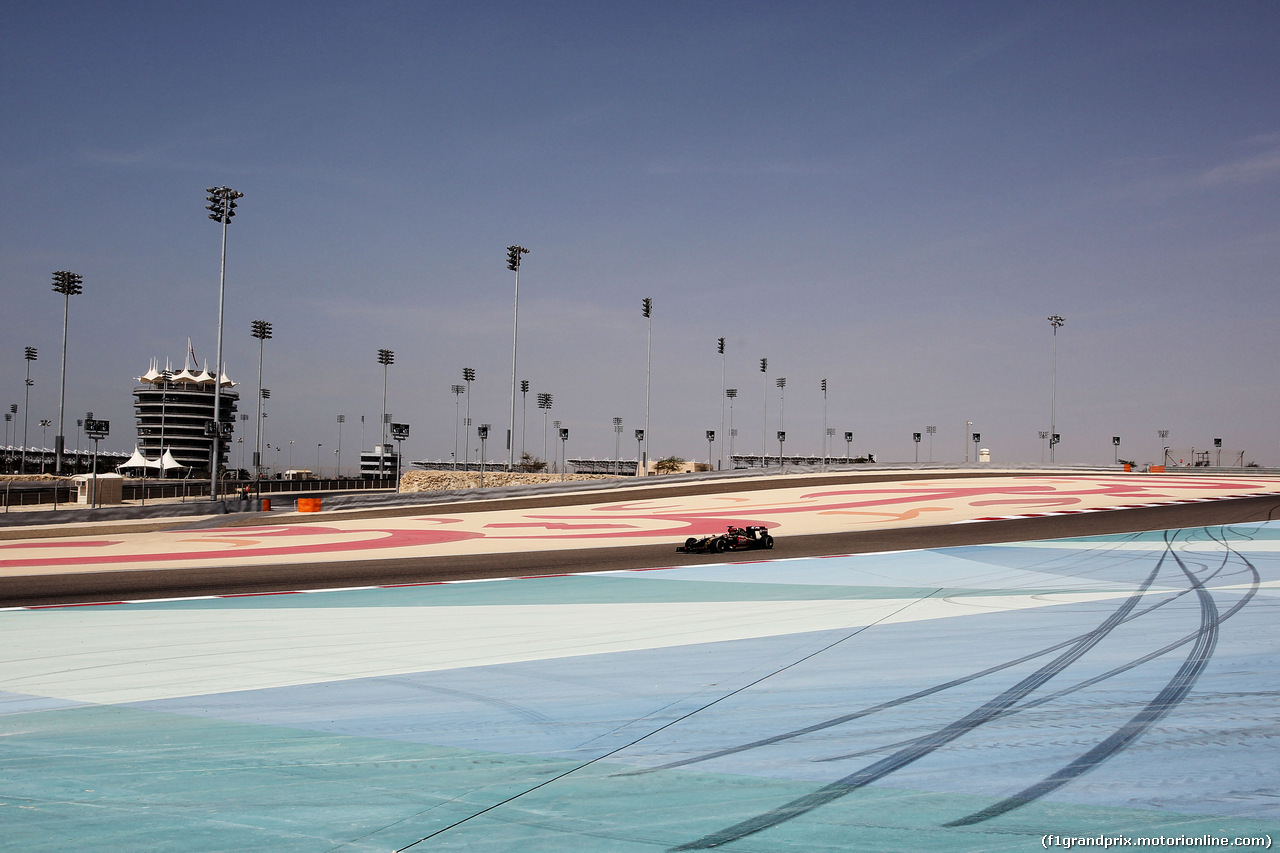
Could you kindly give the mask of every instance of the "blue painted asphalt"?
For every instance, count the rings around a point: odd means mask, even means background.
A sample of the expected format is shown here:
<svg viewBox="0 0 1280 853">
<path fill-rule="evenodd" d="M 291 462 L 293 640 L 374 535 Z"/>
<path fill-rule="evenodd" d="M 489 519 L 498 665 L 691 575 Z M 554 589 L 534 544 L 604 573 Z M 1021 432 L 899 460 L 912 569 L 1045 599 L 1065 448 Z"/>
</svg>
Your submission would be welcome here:
<svg viewBox="0 0 1280 853">
<path fill-rule="evenodd" d="M 1276 836 L 1280 818 L 1280 523 L 1030 543 L 491 582 L 0 612 L 0 833 L 6 849 L 377 851 L 951 850 L 1038 850 L 1043 836 Z"/>
</svg>

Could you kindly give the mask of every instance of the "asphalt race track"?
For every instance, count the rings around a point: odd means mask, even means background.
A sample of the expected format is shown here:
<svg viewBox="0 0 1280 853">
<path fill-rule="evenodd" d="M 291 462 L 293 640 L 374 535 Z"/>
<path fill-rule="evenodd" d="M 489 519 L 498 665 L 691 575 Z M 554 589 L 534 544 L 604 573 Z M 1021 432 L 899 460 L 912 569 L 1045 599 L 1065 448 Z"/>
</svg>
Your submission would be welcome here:
<svg viewBox="0 0 1280 853">
<path fill-rule="evenodd" d="M 330 552 L 322 562 L 302 557 L 283 562 L 278 551 L 254 561 L 233 550 L 234 560 L 214 560 L 191 566 L 195 553 L 176 563 L 133 569 L 129 560 L 105 566 L 86 561 L 84 570 L 5 558 L 8 554 L 24 552 L 23 542 L 0 543 L 0 606 L 25 606 L 141 598 L 170 597 L 521 576 L 702 564 L 707 556 L 676 554 L 673 547 L 692 534 L 722 532 L 726 522 L 748 523 L 717 508 L 708 513 L 678 516 L 683 524 L 599 546 L 564 549 L 565 538 L 525 537 L 516 549 L 470 554 L 433 551 L 426 547 L 413 557 L 400 557 L 384 550 L 367 559 L 344 559 Z M 1015 517 L 963 525 L 984 510 L 973 507 L 958 516 L 954 505 L 945 524 L 930 524 L 922 512 L 904 526 L 891 526 L 883 513 L 871 514 L 871 523 L 861 527 L 825 525 L 820 533 L 779 529 L 776 516 L 762 520 L 782 536 L 776 556 L 800 557 L 939 547 L 1165 529 L 1280 518 L 1280 493 L 1188 502 L 1163 501 L 1158 495 L 1187 493 L 1167 490 L 1153 494 L 1141 475 L 1123 479 L 1142 486 L 1132 491 L 1087 488 L 1062 501 L 1056 484 L 1030 494 L 983 488 L 975 491 L 989 500 L 974 501 L 966 487 L 959 499 L 985 507 L 997 503 L 989 496 L 1006 495 L 1034 517 Z M 622 507 L 624 513 L 674 500 L 708 501 L 752 489 L 761 512 L 777 514 L 779 507 L 768 504 L 769 493 L 783 489 L 813 494 L 842 481 L 826 477 L 798 477 L 638 489 L 611 493 L 607 507 Z M 451 504 L 338 513 L 347 525 L 367 520 L 416 519 L 429 523 L 444 514 L 520 514 L 555 508 L 568 519 L 561 527 L 570 527 L 580 520 L 571 512 L 577 508 L 599 509 L 600 496 L 589 493 L 497 501 L 463 507 Z M 283 514 L 263 517 L 221 516 L 166 529 L 184 538 L 193 526 L 207 532 L 233 527 L 238 535 L 255 522 L 275 521 Z M 908 479 L 880 475 L 851 478 L 873 503 L 886 497 L 880 483 L 899 486 Z M 101 541 L 100 531 L 52 528 L 40 532 L 77 543 Z M 1101 493 L 1106 512 L 1058 511 L 1076 509 L 1090 491 Z M 923 487 L 914 482 L 911 497 L 927 497 L 931 503 L 941 492 L 927 489 L 939 481 L 929 478 Z M 57 542 L 27 541 L 26 553 L 48 554 Z M 293 528 L 314 524 L 312 516 L 287 513 L 285 524 Z M 1220 492 L 1236 494 L 1253 486 L 1231 481 Z M 972 478 L 949 478 L 943 482 L 969 487 Z M 147 534 L 121 534 L 126 546 Z M 1138 500 L 1146 505 L 1114 508 L 1117 502 Z M 1046 495 L 1060 499 L 1045 508 Z"/>
<path fill-rule="evenodd" d="M 1280 819 L 1280 482 L 1265 478 L 1085 476 L 778 482 L 730 491 L 655 492 L 403 511 L 387 515 L 333 513 L 209 527 L 201 523 L 142 533 L 106 528 L 0 540 L 0 744 L 0 835 L 11 850 L 549 851 L 1017 851 L 1102 843 L 1164 849 L 1271 848 Z M 774 550 L 716 555 L 677 555 L 684 533 L 762 521 L 779 537 Z"/>
</svg>

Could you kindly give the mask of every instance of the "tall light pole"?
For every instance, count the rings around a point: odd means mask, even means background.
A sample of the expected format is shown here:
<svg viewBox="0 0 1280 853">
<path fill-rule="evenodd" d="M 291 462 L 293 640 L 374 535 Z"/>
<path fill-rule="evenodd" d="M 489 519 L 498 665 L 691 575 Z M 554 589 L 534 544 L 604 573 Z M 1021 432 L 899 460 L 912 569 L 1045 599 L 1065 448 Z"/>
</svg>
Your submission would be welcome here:
<svg viewBox="0 0 1280 853">
<path fill-rule="evenodd" d="M 549 393 L 537 393 L 537 406 L 544 411 L 544 435 L 543 460 L 544 467 L 546 467 L 547 455 L 547 419 L 548 413 L 553 404 L 553 395 Z"/>
<path fill-rule="evenodd" d="M 457 457 L 459 449 L 459 430 L 460 408 L 460 395 L 466 391 L 465 386 L 457 384 L 451 384 L 450 390 L 455 396 L 455 449 L 453 453 L 452 469 L 456 470 L 457 466 Z"/>
<path fill-rule="evenodd" d="M 521 255 L 530 253 L 528 249 L 518 245 L 508 246 L 507 266 L 509 270 L 515 272 L 515 299 L 513 315 L 513 348 L 510 409 L 510 426 L 507 438 L 509 454 L 507 467 L 508 471 L 514 471 L 514 423 L 517 363 L 518 313 L 519 273 L 521 262 Z"/>
<path fill-rule="evenodd" d="M 729 461 L 732 462 L 732 458 L 734 454 L 734 438 L 736 435 L 736 431 L 733 426 L 733 401 L 736 397 L 738 393 L 738 389 L 734 388 L 727 388 L 724 393 L 725 397 L 729 400 Z"/>
<path fill-rule="evenodd" d="M 936 425 L 928 425 L 926 428 L 926 432 L 929 436 L 929 462 L 932 463 L 932 453 L 933 437 L 937 431 Z"/>
<path fill-rule="evenodd" d="M 40 419 L 39 423 L 42 429 L 41 468 L 41 474 L 45 473 L 47 458 L 47 428 L 53 422 L 49 419 Z"/>
<path fill-rule="evenodd" d="M 335 451 L 336 460 L 335 461 L 335 479 L 341 479 L 341 454 L 342 432 L 342 427 L 345 422 L 345 414 L 336 414 L 336 421 L 338 428 L 338 438 L 337 447 Z"/>
<path fill-rule="evenodd" d="M 253 320 L 251 324 L 251 336 L 259 340 L 259 357 L 258 388 L 261 393 L 263 377 L 263 345 L 265 340 L 272 338 L 272 323 L 262 320 Z M 257 425 L 253 463 L 256 473 L 261 474 L 262 420 L 262 396 L 259 392 L 257 416 Z"/>
<path fill-rule="evenodd" d="M 258 420 L 258 431 L 260 437 L 265 431 L 265 421 L 267 418 L 267 412 L 265 411 L 266 401 L 270 399 L 271 393 L 270 388 L 259 388 L 259 404 L 260 416 Z M 260 461 L 262 468 L 269 467 L 266 460 L 264 459 Z M 270 449 L 269 443 L 262 446 Z M 259 471 L 257 473 L 261 474 L 263 472 Z"/>
<path fill-rule="evenodd" d="M 615 457 L 614 476 L 620 476 L 620 438 L 623 431 L 622 417 L 613 417 L 613 427 L 615 434 Z"/>
<path fill-rule="evenodd" d="M 561 430 L 562 421 L 558 420 L 552 421 L 552 427 L 557 430 L 557 435 Z M 559 471 L 559 453 L 557 452 L 556 462 L 552 469 L 554 473 Z"/>
<path fill-rule="evenodd" d="M 1053 353 L 1051 391 L 1051 422 L 1049 446 L 1050 463 L 1054 462 L 1056 445 L 1060 440 L 1056 428 L 1056 372 L 1057 352 L 1056 335 L 1057 331 L 1065 322 L 1064 318 L 1055 314 L 1047 318 L 1053 328 Z"/>
<path fill-rule="evenodd" d="M 1157 431 L 1163 447 L 1160 465 L 1164 465 L 1168 456 L 1168 452 L 1169 448 L 1167 442 L 1169 434 L 1169 429 L 1160 429 Z M 24 445 L 25 443 L 25 426 L 24 428 Z"/>
<path fill-rule="evenodd" d="M 244 194 L 225 186 L 207 188 L 209 217 L 222 225 L 220 279 L 214 392 L 212 443 L 210 471 L 210 500 L 217 500 L 217 472 L 222 436 L 220 409 L 223 350 L 223 319 L 224 313 L 227 228 L 235 214 L 236 200 L 242 198 Z"/>
<path fill-rule="evenodd" d="M 60 390 L 58 422 L 58 431 L 55 438 L 55 473 L 62 475 L 62 459 L 65 448 L 64 416 L 66 361 L 68 333 L 69 301 L 70 295 L 79 295 L 82 291 L 82 277 L 74 272 L 66 271 L 55 271 L 53 275 L 53 291 L 64 295 L 64 315 Z"/>
<path fill-rule="evenodd" d="M 1038 431 L 1038 435 L 1042 442 L 1046 442 L 1051 435 L 1050 431 L 1040 430 L 1042 431 Z M 1045 460 L 1045 444 L 1042 444 L 1042 465 Z"/>
<path fill-rule="evenodd" d="M 29 390 L 33 383 L 30 377 L 31 362 L 37 360 L 38 356 L 37 348 L 29 346 L 24 348 L 24 357 L 27 363 L 26 367 L 25 392 L 23 411 L 24 418 L 23 437 L 20 468 L 21 473 L 26 473 L 26 454 L 28 442 Z"/>
<path fill-rule="evenodd" d="M 162 391 L 162 411 L 160 441 L 158 457 L 160 464 L 159 479 L 167 479 L 167 472 L 164 466 L 164 461 L 167 418 L 167 400 L 173 373 L 167 364 L 165 369 L 159 373 L 163 380 Z M 77 434 L 77 454 L 79 450 L 79 428 Z M 77 419 L 77 428 L 82 424 L 82 420 Z"/>
<path fill-rule="evenodd" d="M 470 404 L 471 396 L 470 391 L 471 383 L 476 379 L 476 372 L 473 368 L 467 367 L 463 367 L 463 377 L 466 384 L 466 394 L 468 401 L 464 425 L 467 429 L 464 435 L 464 443 L 465 461 L 464 470 L 469 471 L 470 437 L 471 420 L 470 415 Z"/>
<path fill-rule="evenodd" d="M 828 383 L 826 377 L 820 380 L 820 385 L 823 396 L 823 440 L 822 444 L 823 462 L 824 469 L 827 464 L 828 446 L 828 436 L 831 434 L 827 427 L 827 399 Z"/>
<path fill-rule="evenodd" d="M 394 351 L 387 349 L 378 349 L 378 361 L 384 368 L 384 384 L 382 404 L 381 431 L 381 436 L 379 450 L 379 474 L 385 473 L 385 457 L 387 420 L 387 385 L 388 367 L 394 363 Z"/>
<path fill-rule="evenodd" d="M 646 362 L 646 385 L 644 445 L 642 460 L 642 476 L 647 476 L 647 448 L 651 442 L 650 419 L 650 395 L 652 332 L 652 299 L 647 297 L 642 299 L 642 314 L 648 321 L 648 340 Z"/>
<path fill-rule="evenodd" d="M 521 441 L 521 459 L 523 460 L 526 452 L 525 447 L 525 436 L 527 429 L 527 395 L 529 390 L 530 384 L 528 380 L 521 380 L 520 384 L 520 388 L 522 396 L 522 418 Z"/>
<path fill-rule="evenodd" d="M 780 377 L 775 380 L 775 385 L 779 388 L 780 394 L 780 402 L 779 429 L 785 429 L 785 397 L 786 377 Z"/>
<path fill-rule="evenodd" d="M 767 398 L 768 358 L 760 358 L 760 371 L 763 376 L 762 411 L 762 441 L 761 464 L 762 468 L 766 467 L 765 461 L 767 457 Z"/>
<path fill-rule="evenodd" d="M 964 460 L 967 464 L 969 460 L 968 442 L 971 426 L 972 428 L 972 422 L 966 421 L 966 426 L 962 439 L 965 448 L 964 453 Z"/>
<path fill-rule="evenodd" d="M 561 477 L 561 481 L 563 482 L 567 473 L 567 440 L 569 436 L 569 429 L 563 427 L 559 429 L 559 435 L 561 442 L 561 451 L 560 449 L 561 461 L 560 469 Z"/>
<path fill-rule="evenodd" d="M 719 463 L 720 470 L 724 468 L 725 453 L 724 452 L 724 443 L 726 434 L 725 427 L 725 404 L 726 372 L 725 343 L 725 338 L 721 336 L 718 340 L 718 351 L 722 358 L 722 383 L 721 404 L 721 419 L 720 432 L 721 440 L 720 445 L 721 449 Z"/>
</svg>

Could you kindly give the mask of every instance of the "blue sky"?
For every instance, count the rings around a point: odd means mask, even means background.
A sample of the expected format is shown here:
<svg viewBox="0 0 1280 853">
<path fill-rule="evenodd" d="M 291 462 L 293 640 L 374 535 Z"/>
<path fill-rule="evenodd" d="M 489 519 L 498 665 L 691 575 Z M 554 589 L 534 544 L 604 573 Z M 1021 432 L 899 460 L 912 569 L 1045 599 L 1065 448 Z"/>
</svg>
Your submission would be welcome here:
<svg viewBox="0 0 1280 853">
<path fill-rule="evenodd" d="M 715 340 L 724 335 L 738 450 L 760 450 L 766 422 L 771 453 L 782 409 L 789 452 L 821 452 L 824 377 L 829 425 L 884 461 L 912 461 L 911 433 L 935 424 L 934 460 L 962 459 L 966 420 L 999 462 L 1039 462 L 1051 413 L 1052 313 L 1067 318 L 1058 335 L 1057 461 L 1107 464 L 1120 434 L 1122 458 L 1159 462 L 1161 428 L 1183 453 L 1223 437 L 1226 455 L 1280 465 L 1277 316 L 1280 312 L 1280 8 L 1273 3 L 229 3 L 12 4 L 0 28 L 0 169 L 6 198 L 0 218 L 0 402 L 23 404 L 24 346 L 38 346 L 29 414 L 30 444 L 40 444 L 39 417 L 56 419 L 63 302 L 50 288 L 52 270 L 80 272 L 86 290 L 71 303 L 66 410 L 112 420 L 112 445 L 132 449 L 132 385 L 154 357 L 180 362 L 187 342 L 214 363 L 220 228 L 204 216 L 204 187 L 224 183 L 245 193 L 229 233 L 224 359 L 251 412 L 258 361 L 250 320 L 271 320 L 263 383 L 272 390 L 265 441 L 295 445 L 296 463 L 332 465 L 342 412 L 344 464 L 353 462 L 363 413 L 372 445 L 383 393 L 378 348 L 394 349 L 387 409 L 412 425 L 409 458 L 447 459 L 454 449 L 455 399 L 448 388 L 473 366 L 472 420 L 494 424 L 499 459 L 509 415 L 513 277 L 505 268 L 505 246 L 529 246 L 521 274 L 519 378 L 530 380 L 527 450 L 543 455 L 538 391 L 555 395 L 551 416 L 570 428 L 569 455 L 612 457 L 612 417 L 624 418 L 624 455 L 645 416 L 646 295 L 654 306 L 650 454 L 706 457 L 705 429 L 721 430 L 721 362 Z"/>
</svg>

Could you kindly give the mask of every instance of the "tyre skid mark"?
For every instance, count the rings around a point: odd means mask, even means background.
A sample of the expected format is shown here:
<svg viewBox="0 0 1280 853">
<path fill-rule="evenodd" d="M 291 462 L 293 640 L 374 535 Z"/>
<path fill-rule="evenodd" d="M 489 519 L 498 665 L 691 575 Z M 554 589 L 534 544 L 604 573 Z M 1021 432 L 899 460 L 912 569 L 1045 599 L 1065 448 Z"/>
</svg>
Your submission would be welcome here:
<svg viewBox="0 0 1280 853">
<path fill-rule="evenodd" d="M 1045 796 L 1118 754 L 1184 701 L 1211 659 L 1216 644 L 1220 625 L 1244 607 L 1260 588 L 1260 574 L 1248 559 L 1231 547 L 1225 532 L 1220 537 L 1206 530 L 1207 538 L 1225 547 L 1217 567 L 1199 566 L 1205 575 L 1198 575 L 1174 548 L 1175 538 L 1165 532 L 1165 549 L 1141 587 L 1094 630 L 1026 656 L 856 712 L 768 738 L 631 773 L 644 773 L 696 763 L 788 740 L 902 704 L 1064 648 L 1064 653 L 971 713 L 927 735 L 823 760 L 830 761 L 858 757 L 896 749 L 894 754 L 782 806 L 673 849 L 673 851 L 705 849 L 729 843 L 799 817 L 879 779 L 947 745 L 981 725 L 1038 707 L 1133 669 L 1189 643 L 1193 646 L 1175 675 L 1136 715 L 1092 748 L 1048 777 L 989 807 L 944 825 L 950 827 L 973 825 L 1009 812 Z M 1118 625 L 1141 617 L 1194 591 L 1200 607 L 1199 629 L 1123 665 L 1034 700 L 1021 700 L 1088 652 Z M 1240 560 L 1251 577 L 1250 587 L 1233 606 L 1222 614 L 1205 585 L 1224 571 L 1233 557 Z M 1148 607 L 1135 611 L 1136 603 L 1149 589 L 1171 556 L 1189 586 Z"/>
</svg>

